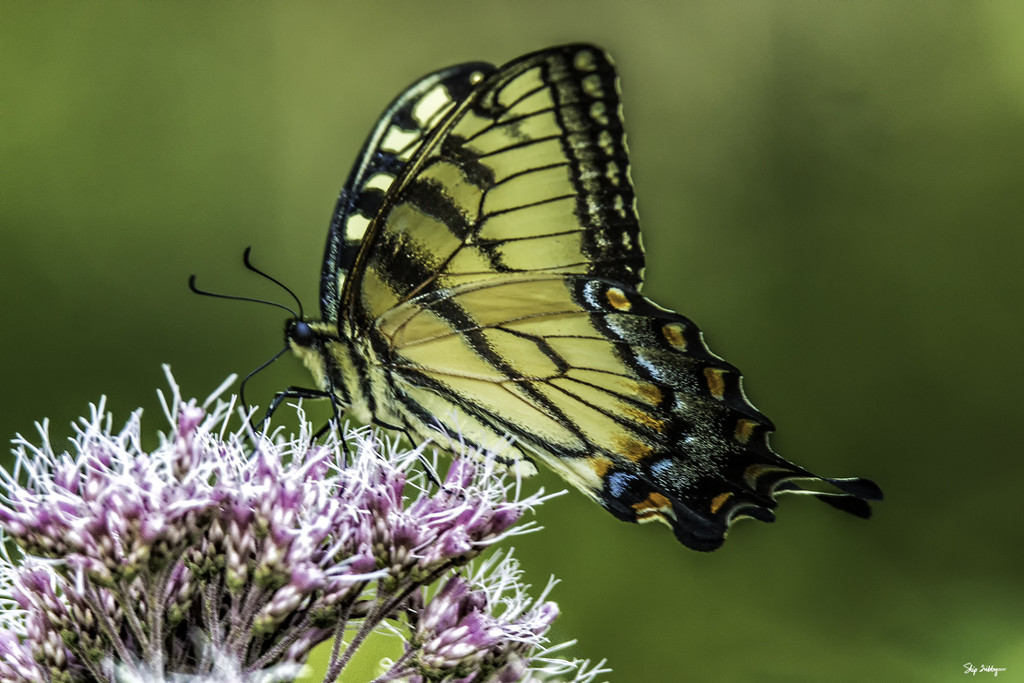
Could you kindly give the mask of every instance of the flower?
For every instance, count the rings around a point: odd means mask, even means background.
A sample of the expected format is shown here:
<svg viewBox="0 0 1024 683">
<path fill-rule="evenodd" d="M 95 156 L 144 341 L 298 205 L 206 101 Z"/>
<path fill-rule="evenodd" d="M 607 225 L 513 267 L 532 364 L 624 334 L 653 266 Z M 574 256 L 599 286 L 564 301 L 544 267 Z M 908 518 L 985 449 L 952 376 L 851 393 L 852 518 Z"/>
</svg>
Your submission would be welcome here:
<svg viewBox="0 0 1024 683">
<path fill-rule="evenodd" d="M 526 596 L 520 570 L 510 554 L 497 554 L 474 569 L 466 565 L 499 540 L 538 528 L 520 518 L 547 498 L 542 491 L 525 496 L 481 454 L 480 460 L 454 459 L 439 483 L 437 454 L 427 457 L 424 444 L 407 450 L 364 429 L 329 434 L 323 443 L 314 443 L 312 426 L 302 417 L 298 435 L 231 427 L 236 399 L 220 400 L 231 379 L 204 402 L 184 401 L 168 370 L 171 397 L 160 396 L 172 429 L 151 452 L 142 448 L 140 411 L 115 433 L 103 400 L 76 427 L 71 450 L 57 454 L 50 443 L 48 424 L 40 424 L 41 446 L 16 438 L 14 471 L 1 473 L 0 527 L 26 554 L 20 565 L 0 556 L 0 681 L 236 681 L 249 683 L 294 680 L 313 646 L 333 637 L 337 645 L 324 680 L 334 680 L 370 632 L 386 627 L 405 636 L 405 652 L 377 681 L 508 681 L 555 675 L 588 682 L 604 669 L 551 657 L 545 634 L 559 611 L 547 598 L 551 584 L 535 602 Z"/>
<path fill-rule="evenodd" d="M 409 650 L 417 664 L 416 669 L 429 680 L 450 676 L 462 678 L 494 672 L 516 675 L 511 680 L 520 680 L 529 651 L 543 645 L 544 635 L 558 614 L 557 604 L 544 600 L 553 585 L 553 581 L 535 602 L 526 596 L 518 565 L 510 556 L 503 559 L 497 555 L 481 567 L 471 581 L 459 576 L 451 577 L 418 615 Z M 503 609 L 497 616 L 493 611 L 497 605 Z M 507 680 L 503 674 L 497 680 Z"/>
</svg>

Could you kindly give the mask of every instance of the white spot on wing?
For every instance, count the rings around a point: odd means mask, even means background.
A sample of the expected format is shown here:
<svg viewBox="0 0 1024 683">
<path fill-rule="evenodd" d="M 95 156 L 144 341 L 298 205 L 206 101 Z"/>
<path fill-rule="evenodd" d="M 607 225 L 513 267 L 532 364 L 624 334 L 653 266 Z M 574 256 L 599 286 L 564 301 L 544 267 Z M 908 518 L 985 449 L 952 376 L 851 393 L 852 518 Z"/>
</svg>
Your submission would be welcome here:
<svg viewBox="0 0 1024 683">
<path fill-rule="evenodd" d="M 381 150 L 399 155 L 414 145 L 421 135 L 416 131 L 406 131 L 396 126 L 390 126 L 380 145 Z"/>
<path fill-rule="evenodd" d="M 359 214 L 351 214 L 346 223 L 344 233 L 346 239 L 353 242 L 357 242 L 361 241 L 371 220 Z"/>
<path fill-rule="evenodd" d="M 574 56 L 574 67 L 582 71 L 594 71 L 596 68 L 596 56 L 589 50 L 579 50 Z"/>
<path fill-rule="evenodd" d="M 605 95 L 602 85 L 601 77 L 596 74 L 590 74 L 582 79 L 582 90 L 589 96 L 595 98 L 603 98 Z"/>
<path fill-rule="evenodd" d="M 436 123 L 436 119 L 439 112 L 450 104 L 451 100 L 443 86 L 437 85 L 420 100 L 413 109 L 412 114 L 418 125 L 425 129 L 429 129 Z"/>
<path fill-rule="evenodd" d="M 367 189 L 377 189 L 386 192 L 395 181 L 395 176 L 387 173 L 376 173 L 365 182 L 363 187 Z"/>
</svg>

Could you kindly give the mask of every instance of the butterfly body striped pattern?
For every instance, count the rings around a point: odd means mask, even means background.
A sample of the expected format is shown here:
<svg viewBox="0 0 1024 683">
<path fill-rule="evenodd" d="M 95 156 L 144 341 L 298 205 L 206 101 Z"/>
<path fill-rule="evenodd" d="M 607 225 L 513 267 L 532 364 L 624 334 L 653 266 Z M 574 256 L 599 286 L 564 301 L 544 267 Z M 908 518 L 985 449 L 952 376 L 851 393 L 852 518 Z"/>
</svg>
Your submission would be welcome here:
<svg viewBox="0 0 1024 683">
<path fill-rule="evenodd" d="M 339 200 L 329 234 L 321 282 L 321 320 L 312 322 L 313 339 L 289 337 L 291 346 L 311 370 L 318 385 L 357 418 L 401 428 L 414 439 L 432 438 L 455 452 L 495 448 L 499 460 L 530 474 L 541 461 L 618 517 L 631 522 L 662 521 L 689 547 L 709 551 L 721 544 L 732 520 L 744 516 L 771 521 L 777 492 L 800 489 L 794 481 L 808 479 L 833 483 L 836 492 L 810 492 L 861 517 L 871 512 L 866 500 L 882 497 L 869 480 L 822 479 L 774 454 L 766 439 L 775 426 L 744 397 L 738 370 L 709 351 L 694 323 L 640 295 L 644 261 L 621 115 L 616 72 L 606 54 L 591 45 L 571 45 L 530 54 L 497 69 L 481 64 L 462 65 L 431 74 L 407 89 L 387 110 L 367 142 Z"/>
</svg>

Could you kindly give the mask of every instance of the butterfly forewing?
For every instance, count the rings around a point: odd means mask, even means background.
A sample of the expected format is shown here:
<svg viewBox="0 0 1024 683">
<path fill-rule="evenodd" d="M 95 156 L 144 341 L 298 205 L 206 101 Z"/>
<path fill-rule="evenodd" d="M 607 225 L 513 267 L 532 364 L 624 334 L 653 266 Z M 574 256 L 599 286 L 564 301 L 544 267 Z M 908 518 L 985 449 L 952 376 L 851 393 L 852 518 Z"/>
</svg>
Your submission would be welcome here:
<svg viewBox="0 0 1024 683">
<path fill-rule="evenodd" d="M 458 453 L 481 447 L 500 450 L 495 457 L 528 473 L 541 460 L 622 520 L 667 522 L 685 545 L 705 551 L 720 546 L 731 522 L 741 515 L 771 521 L 777 491 L 801 490 L 793 480 L 819 478 L 773 453 L 767 441 L 774 425 L 744 397 L 738 370 L 709 351 L 698 328 L 686 318 L 654 304 L 639 294 L 644 263 L 621 117 L 616 73 L 606 54 L 591 45 L 571 45 L 527 55 L 496 70 L 479 64 L 451 68 L 421 79 L 392 104 L 372 134 L 339 201 L 328 244 L 322 279 L 324 323 L 313 323 L 318 335 L 312 343 L 291 343 L 324 386 L 360 417 L 400 428 L 414 438 L 433 438 Z M 880 491 L 869 480 L 827 480 L 839 489 L 825 500 L 864 517 L 870 513 L 864 499 L 880 499 Z"/>
<path fill-rule="evenodd" d="M 440 70 L 422 78 L 404 91 L 389 105 L 366 141 L 338 198 L 328 235 L 323 264 L 320 293 L 321 313 L 324 321 L 337 321 L 344 281 L 353 265 L 371 221 L 379 213 L 389 191 L 433 130 L 472 90 L 495 67 L 482 61 L 458 65 Z"/>
<path fill-rule="evenodd" d="M 499 70 L 486 79 L 435 129 L 415 160 L 389 193 L 359 257 L 360 280 L 344 292 L 354 325 L 363 327 L 394 306 L 422 292 L 510 273 L 599 273 L 638 287 L 642 276 L 643 257 L 621 121 L 615 70 L 604 53 L 590 46 L 573 46 L 529 55 Z"/>
</svg>

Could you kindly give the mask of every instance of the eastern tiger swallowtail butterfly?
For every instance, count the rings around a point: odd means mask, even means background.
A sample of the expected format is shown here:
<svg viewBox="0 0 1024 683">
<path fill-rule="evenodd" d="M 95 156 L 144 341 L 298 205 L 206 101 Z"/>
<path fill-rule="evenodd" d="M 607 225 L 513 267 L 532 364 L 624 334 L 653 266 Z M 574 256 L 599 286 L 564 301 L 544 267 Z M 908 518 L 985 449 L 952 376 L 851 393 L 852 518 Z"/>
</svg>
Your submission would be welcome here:
<svg viewBox="0 0 1024 683">
<path fill-rule="evenodd" d="M 767 441 L 774 424 L 745 399 L 738 370 L 711 352 L 693 322 L 641 296 L 644 259 L 622 123 L 617 75 L 609 57 L 599 48 L 579 43 L 530 53 L 498 68 L 485 63 L 462 64 L 431 73 L 410 86 L 388 106 L 363 147 L 338 201 L 328 235 L 320 282 L 320 321 L 292 319 L 286 326 L 286 342 L 311 371 L 319 388 L 278 394 L 328 397 L 356 419 L 401 430 L 413 440 L 431 439 L 456 453 L 498 448 L 497 460 L 530 474 L 542 462 L 623 521 L 665 521 L 684 545 L 706 551 L 720 547 L 732 521 L 743 516 L 772 522 L 776 493 L 802 491 L 861 517 L 870 517 L 869 500 L 881 500 L 881 490 L 869 479 L 823 479 L 773 453 Z M 830 491 L 805 490 L 795 483 L 801 479 L 827 483 Z"/>
</svg>

